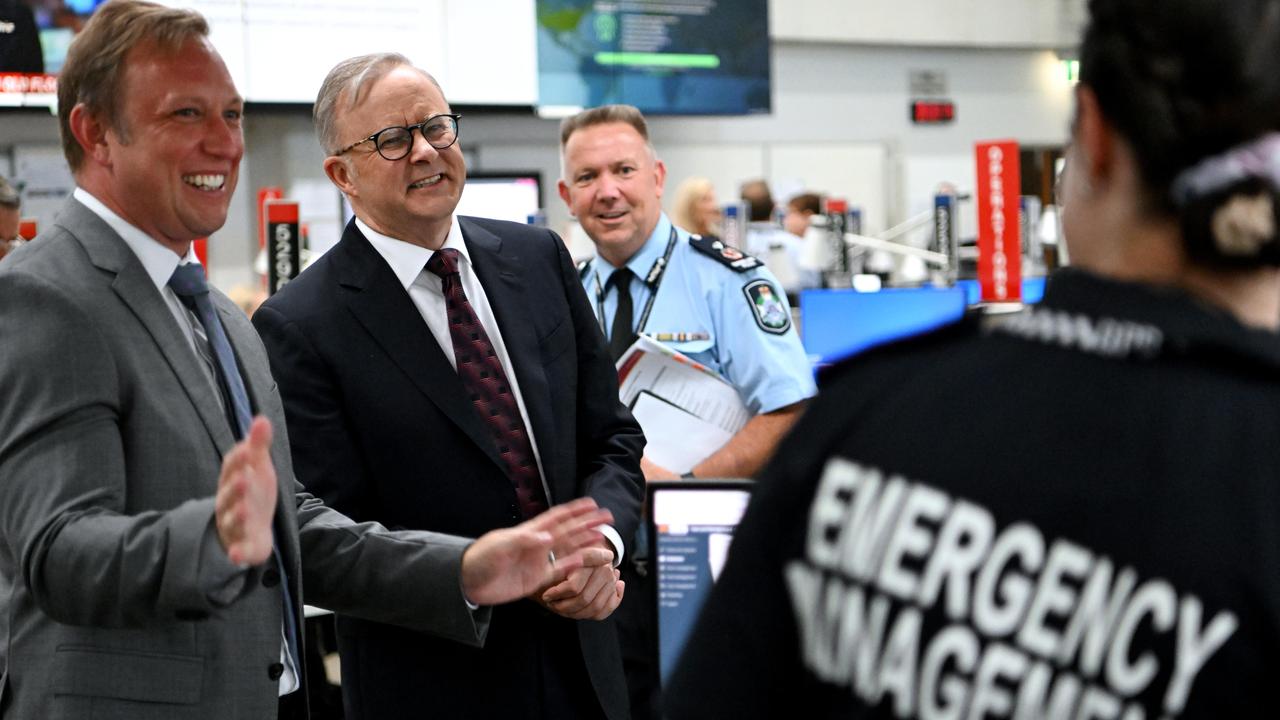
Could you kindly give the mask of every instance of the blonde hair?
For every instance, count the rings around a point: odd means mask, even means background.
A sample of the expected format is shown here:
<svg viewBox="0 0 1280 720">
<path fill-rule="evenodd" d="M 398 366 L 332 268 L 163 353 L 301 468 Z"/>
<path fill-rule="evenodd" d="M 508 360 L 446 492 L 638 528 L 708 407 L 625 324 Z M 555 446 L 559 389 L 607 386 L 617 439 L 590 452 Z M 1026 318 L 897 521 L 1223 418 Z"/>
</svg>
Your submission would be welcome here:
<svg viewBox="0 0 1280 720">
<path fill-rule="evenodd" d="M 685 179 L 676 189 L 672 205 L 671 218 L 676 225 L 694 234 L 707 235 L 715 234 L 715 228 L 705 224 L 697 212 L 697 203 L 714 190 L 713 184 L 708 178 L 695 176 Z"/>
</svg>

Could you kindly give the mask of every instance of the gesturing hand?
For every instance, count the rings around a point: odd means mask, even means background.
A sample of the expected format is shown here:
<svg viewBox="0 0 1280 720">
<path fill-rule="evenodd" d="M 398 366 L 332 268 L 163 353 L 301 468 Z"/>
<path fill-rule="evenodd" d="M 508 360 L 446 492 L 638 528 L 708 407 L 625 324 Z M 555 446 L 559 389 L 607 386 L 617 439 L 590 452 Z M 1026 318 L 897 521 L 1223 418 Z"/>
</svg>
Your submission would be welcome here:
<svg viewBox="0 0 1280 720">
<path fill-rule="evenodd" d="M 215 500 L 215 521 L 218 537 L 231 562 L 243 566 L 262 564 L 270 556 L 273 544 L 272 523 L 277 497 L 277 481 L 270 455 L 272 429 L 269 421 L 258 416 L 252 423 L 247 439 L 237 444 L 224 457 Z"/>
<path fill-rule="evenodd" d="M 515 600 L 564 580 L 568 573 L 586 564 L 597 565 L 610 562 L 612 551 L 595 545 L 603 538 L 595 527 L 613 522 L 611 512 L 598 508 L 593 499 L 583 498 L 557 506 L 517 526 L 486 533 L 467 548 L 462 557 L 462 586 L 467 598 L 479 605 L 495 605 Z"/>
</svg>

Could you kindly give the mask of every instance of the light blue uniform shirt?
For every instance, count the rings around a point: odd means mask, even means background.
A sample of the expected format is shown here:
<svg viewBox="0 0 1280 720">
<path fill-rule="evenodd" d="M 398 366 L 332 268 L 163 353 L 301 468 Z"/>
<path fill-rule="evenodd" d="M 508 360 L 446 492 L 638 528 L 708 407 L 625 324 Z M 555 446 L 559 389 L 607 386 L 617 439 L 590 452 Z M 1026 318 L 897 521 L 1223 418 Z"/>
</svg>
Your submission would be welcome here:
<svg viewBox="0 0 1280 720">
<path fill-rule="evenodd" d="M 791 311 L 775 277 L 763 266 L 740 273 L 689 245 L 689 233 L 677 227 L 677 241 L 661 280 L 652 311 L 644 327 L 638 327 L 652 290 L 643 281 L 667 248 L 672 224 L 664 212 L 648 241 L 625 265 L 637 276 L 630 286 L 636 330 L 650 335 L 687 336 L 685 340 L 658 337 L 663 343 L 718 372 L 737 388 L 746 406 L 755 414 L 770 412 L 813 396 L 817 392 L 810 364 L 789 316 Z M 597 255 L 581 276 L 584 286 L 607 338 L 617 306 L 617 292 L 607 284 L 616 268 Z M 757 308 L 762 283 L 768 283 L 772 314 Z M 767 329 L 775 320 L 778 302 L 787 314 L 785 332 Z"/>
</svg>

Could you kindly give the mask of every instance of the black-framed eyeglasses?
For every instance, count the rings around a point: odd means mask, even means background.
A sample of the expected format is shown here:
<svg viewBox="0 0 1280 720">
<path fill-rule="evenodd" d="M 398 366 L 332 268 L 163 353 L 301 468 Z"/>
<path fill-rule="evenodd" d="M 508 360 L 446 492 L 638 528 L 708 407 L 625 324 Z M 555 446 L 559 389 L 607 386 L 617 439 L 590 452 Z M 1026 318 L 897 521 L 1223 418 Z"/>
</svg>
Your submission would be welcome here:
<svg viewBox="0 0 1280 720">
<path fill-rule="evenodd" d="M 380 155 L 386 160 L 393 161 L 401 159 L 409 154 L 413 145 L 413 131 L 418 130 L 430 145 L 437 150 L 443 150 L 453 145 L 458 140 L 460 114 L 436 114 L 421 122 L 410 126 L 391 126 L 353 143 L 336 152 L 335 156 L 343 154 L 365 142 L 372 142 Z"/>
</svg>

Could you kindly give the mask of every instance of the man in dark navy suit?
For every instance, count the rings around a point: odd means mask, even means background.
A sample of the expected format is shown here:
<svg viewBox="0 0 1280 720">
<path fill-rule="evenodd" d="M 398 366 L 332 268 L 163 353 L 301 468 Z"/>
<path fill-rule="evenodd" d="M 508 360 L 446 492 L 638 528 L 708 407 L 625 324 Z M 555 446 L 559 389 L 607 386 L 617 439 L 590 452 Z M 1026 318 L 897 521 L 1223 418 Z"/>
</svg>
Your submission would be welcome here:
<svg viewBox="0 0 1280 720">
<path fill-rule="evenodd" d="M 616 372 L 562 239 L 547 230 L 453 214 L 465 182 L 465 162 L 457 144 L 458 122 L 434 79 L 397 54 L 355 57 L 334 67 L 317 97 L 315 117 L 328 175 L 347 197 L 356 213 L 339 244 L 254 314 L 284 398 L 297 475 L 308 488 L 353 517 L 399 527 L 473 535 L 516 524 L 548 506 L 586 495 L 613 513 L 614 525 L 601 528 L 614 562 L 577 569 L 562 583 L 496 609 L 484 649 L 353 618 L 339 617 L 344 700 L 350 718 L 448 717 L 455 718 L 626 718 L 627 696 L 611 614 L 625 591 L 616 570 L 639 521 L 643 435 L 618 398 Z"/>
</svg>

